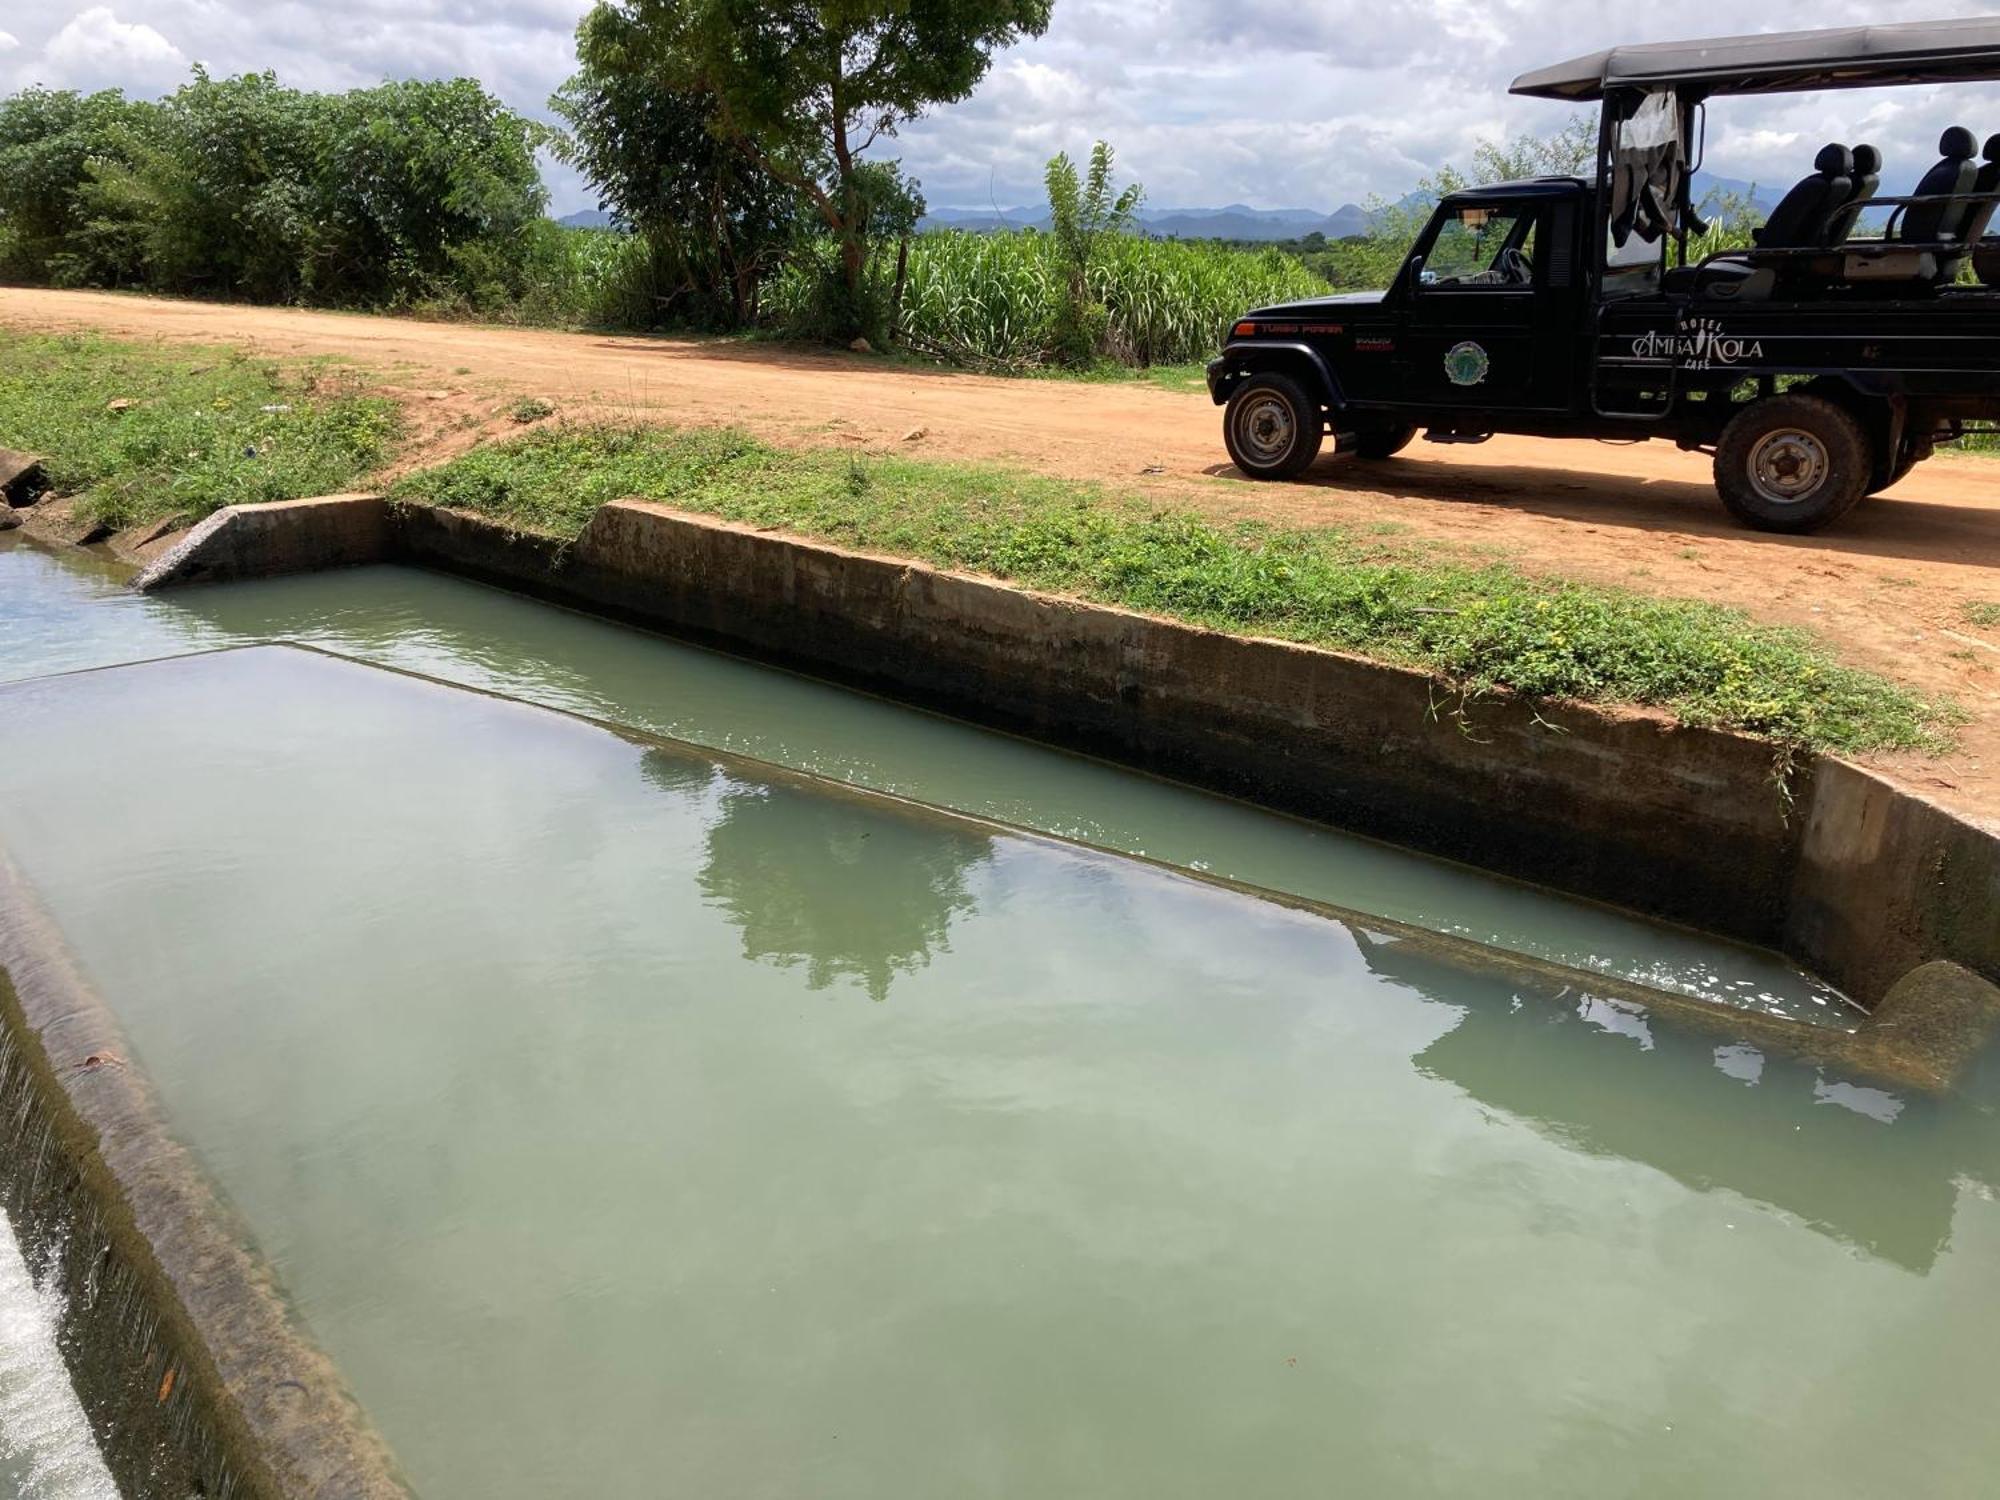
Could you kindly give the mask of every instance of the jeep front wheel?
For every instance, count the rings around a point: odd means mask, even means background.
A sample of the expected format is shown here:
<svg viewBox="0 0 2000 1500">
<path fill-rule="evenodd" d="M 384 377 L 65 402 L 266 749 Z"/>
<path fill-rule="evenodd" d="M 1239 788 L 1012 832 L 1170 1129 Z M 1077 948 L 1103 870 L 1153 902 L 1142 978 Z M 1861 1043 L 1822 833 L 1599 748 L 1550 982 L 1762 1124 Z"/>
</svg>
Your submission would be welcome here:
<svg viewBox="0 0 2000 1500">
<path fill-rule="evenodd" d="M 1246 380 L 1230 398 L 1224 415 L 1225 443 L 1233 463 L 1248 477 L 1261 480 L 1289 479 L 1301 473 L 1318 455 L 1324 434 L 1320 408 L 1294 379 L 1281 374 L 1261 374 Z"/>
<path fill-rule="evenodd" d="M 1790 533 L 1811 532 L 1835 521 L 1855 505 L 1869 489 L 1874 472 L 1874 453 L 1862 425 L 1843 407 L 1817 396 L 1790 393 L 1758 402 L 1736 415 L 1722 431 L 1714 459 L 1715 483 L 1726 507 L 1740 520 L 1758 529 Z"/>
</svg>

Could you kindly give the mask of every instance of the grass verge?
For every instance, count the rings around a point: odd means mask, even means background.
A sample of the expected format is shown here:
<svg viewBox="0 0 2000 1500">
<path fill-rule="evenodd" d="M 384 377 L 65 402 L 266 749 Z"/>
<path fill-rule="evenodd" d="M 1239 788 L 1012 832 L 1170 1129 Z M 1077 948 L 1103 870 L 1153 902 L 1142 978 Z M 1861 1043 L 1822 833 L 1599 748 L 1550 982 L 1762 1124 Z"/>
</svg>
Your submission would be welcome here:
<svg viewBox="0 0 2000 1500">
<path fill-rule="evenodd" d="M 326 364 L 291 372 L 233 350 L 123 344 L 86 336 L 24 334 L 0 330 L 0 445 L 42 454 L 56 492 L 81 496 L 84 510 L 116 528 L 173 514 L 196 520 L 222 506 L 336 492 L 383 463 L 401 423 L 393 402 L 364 394 L 352 373 Z"/>
<path fill-rule="evenodd" d="M 548 428 L 406 477 L 393 491 L 399 500 L 475 510 L 536 532 L 574 536 L 601 504 L 627 495 L 1187 620 L 1204 626 L 1329 646 L 1432 669 L 1469 694 L 1505 689 L 1540 698 L 1657 705 L 1689 723 L 1742 729 L 1790 746 L 1840 750 L 1944 747 L 1957 710 L 1836 662 L 1814 638 L 1718 607 L 1530 576 L 1510 567 L 1448 564 L 1340 532 L 1220 524 L 1102 490 L 1010 471 L 770 448 L 732 430 L 604 427 Z"/>
</svg>

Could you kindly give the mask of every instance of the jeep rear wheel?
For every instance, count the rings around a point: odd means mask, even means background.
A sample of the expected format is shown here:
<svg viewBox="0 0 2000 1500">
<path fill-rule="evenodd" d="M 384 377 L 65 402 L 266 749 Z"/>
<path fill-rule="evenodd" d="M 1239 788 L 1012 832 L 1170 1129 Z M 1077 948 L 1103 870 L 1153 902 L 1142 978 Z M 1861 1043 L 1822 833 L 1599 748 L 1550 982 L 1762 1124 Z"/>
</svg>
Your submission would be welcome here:
<svg viewBox="0 0 2000 1500">
<path fill-rule="evenodd" d="M 1303 471 L 1318 455 L 1324 434 L 1320 408 L 1294 379 L 1280 374 L 1259 374 L 1245 381 L 1230 398 L 1224 416 L 1225 444 L 1233 463 L 1248 477 L 1261 480 L 1290 479 Z"/>
<path fill-rule="evenodd" d="M 1734 417 L 1722 431 L 1714 459 L 1715 483 L 1726 507 L 1740 520 L 1758 529 L 1791 533 L 1811 532 L 1835 521 L 1855 505 L 1869 489 L 1874 473 L 1874 453 L 1862 425 L 1840 405 L 1816 396 L 1790 393 L 1755 403 Z"/>
</svg>

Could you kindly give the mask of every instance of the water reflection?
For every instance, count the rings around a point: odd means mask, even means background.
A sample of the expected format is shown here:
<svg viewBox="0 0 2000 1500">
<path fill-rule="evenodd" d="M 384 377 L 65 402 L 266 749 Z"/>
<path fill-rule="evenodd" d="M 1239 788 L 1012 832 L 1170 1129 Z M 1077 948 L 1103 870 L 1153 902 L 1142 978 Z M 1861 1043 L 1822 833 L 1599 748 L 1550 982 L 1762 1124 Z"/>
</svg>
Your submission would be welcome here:
<svg viewBox="0 0 2000 1500">
<path fill-rule="evenodd" d="M 942 718 L 451 578 L 405 568 L 375 567 L 171 594 L 187 644 L 282 637 L 860 785 L 1366 912 L 1728 1003 L 1812 1016 L 1838 1003 L 1830 990 L 1767 953 L 1736 947 L 1250 808 Z"/>
<path fill-rule="evenodd" d="M 1744 1045 L 1723 1045 L 1620 1002 L 1584 995 L 1498 997 L 1511 982 L 1493 977 L 1470 984 L 1467 970 L 1418 944 L 1360 933 L 1356 938 L 1371 970 L 1421 993 L 1464 1007 L 1460 1024 L 1416 1055 L 1420 1069 L 1577 1150 L 1644 1163 L 1697 1190 L 1728 1190 L 1799 1218 L 1824 1234 L 1915 1272 L 1928 1272 L 1948 1246 L 1961 1181 L 2000 1182 L 1994 1116 L 1978 1097 L 1901 1096 Z"/>
<path fill-rule="evenodd" d="M 808 985 L 817 991 L 851 979 L 877 1001 L 886 999 L 894 977 L 921 969 L 946 945 L 952 920 L 974 910 L 967 875 L 992 857 L 992 839 L 967 825 L 876 799 L 851 796 L 780 780 L 745 782 L 696 754 L 665 747 L 647 752 L 643 767 L 649 781 L 682 797 L 713 797 L 699 886 L 705 898 L 741 931 L 744 956 L 782 968 L 803 966 Z"/>
</svg>

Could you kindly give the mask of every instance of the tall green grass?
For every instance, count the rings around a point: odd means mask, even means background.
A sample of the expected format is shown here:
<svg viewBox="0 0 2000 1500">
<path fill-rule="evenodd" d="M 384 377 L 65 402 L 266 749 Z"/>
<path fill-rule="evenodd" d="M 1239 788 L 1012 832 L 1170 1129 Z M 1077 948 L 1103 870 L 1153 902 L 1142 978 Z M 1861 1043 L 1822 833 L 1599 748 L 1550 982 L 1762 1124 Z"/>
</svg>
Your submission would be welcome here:
<svg viewBox="0 0 2000 1500">
<path fill-rule="evenodd" d="M 1186 362 L 1211 355 L 1225 339 L 1229 323 L 1252 306 L 1323 294 L 1328 285 L 1294 259 L 1275 251 L 1252 251 L 1203 242 L 1158 241 L 1120 234 L 1103 239 L 1089 277 L 1090 295 L 1109 311 L 1109 355 L 1119 363 L 1140 366 Z M 1051 353 L 1065 275 L 1053 237 L 1031 230 L 983 234 L 934 230 L 912 238 L 898 328 L 919 348 L 978 361 L 1020 366 L 1042 364 Z M 800 257 L 767 289 L 767 319 L 780 330 L 809 321 L 816 271 L 809 257 Z"/>
</svg>

